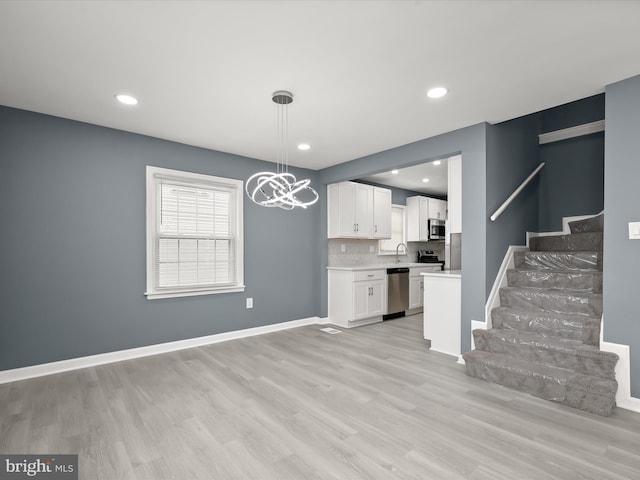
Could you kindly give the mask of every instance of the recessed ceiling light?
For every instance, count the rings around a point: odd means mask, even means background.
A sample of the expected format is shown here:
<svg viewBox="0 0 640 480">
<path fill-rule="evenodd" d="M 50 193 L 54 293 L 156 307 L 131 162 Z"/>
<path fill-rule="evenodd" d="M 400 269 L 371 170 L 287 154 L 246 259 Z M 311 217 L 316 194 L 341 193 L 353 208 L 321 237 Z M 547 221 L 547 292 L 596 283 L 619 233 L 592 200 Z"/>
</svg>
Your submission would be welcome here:
<svg viewBox="0 0 640 480">
<path fill-rule="evenodd" d="M 135 97 L 129 95 L 123 94 L 118 94 L 114 96 L 118 101 L 124 104 L 129 105 L 135 105 L 139 102 L 138 101 Z"/>
<path fill-rule="evenodd" d="M 437 166 L 441 164 L 441 161 L 439 160 L 437 160 L 433 162 L 433 165 Z"/>
<path fill-rule="evenodd" d="M 298 144 L 297 148 L 300 150 L 305 151 L 310 149 L 311 147 L 311 145 L 306 143 L 300 143 L 302 144 Z"/>
<path fill-rule="evenodd" d="M 444 96 L 448 93 L 448 89 L 444 87 L 434 87 L 427 91 L 427 96 L 430 98 L 440 98 Z"/>
<path fill-rule="evenodd" d="M 390 172 L 394 175 L 396 175 L 400 172 L 396 169 L 395 169 Z"/>
<path fill-rule="evenodd" d="M 428 183 L 429 181 L 429 179 L 427 178 L 423 178 L 422 181 L 424 183 Z"/>
</svg>

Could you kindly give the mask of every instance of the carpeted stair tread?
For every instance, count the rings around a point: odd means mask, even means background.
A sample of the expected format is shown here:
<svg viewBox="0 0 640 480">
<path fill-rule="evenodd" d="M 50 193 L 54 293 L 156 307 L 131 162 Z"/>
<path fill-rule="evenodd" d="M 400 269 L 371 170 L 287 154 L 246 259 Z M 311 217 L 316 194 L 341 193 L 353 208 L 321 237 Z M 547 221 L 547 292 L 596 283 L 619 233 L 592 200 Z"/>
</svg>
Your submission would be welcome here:
<svg viewBox="0 0 640 480">
<path fill-rule="evenodd" d="M 614 380 L 595 377 L 590 375 L 578 374 L 569 369 L 549 365 L 533 364 L 530 362 L 514 358 L 507 355 L 477 350 L 475 350 L 462 354 L 466 364 L 476 362 L 481 362 L 489 366 L 493 366 L 547 380 L 551 380 L 558 384 L 565 385 L 569 382 L 575 382 L 577 386 L 585 390 L 590 390 L 600 395 L 616 394 L 617 388 L 617 382 Z"/>
<path fill-rule="evenodd" d="M 572 313 L 598 317 L 602 317 L 602 294 L 558 289 L 548 289 L 524 287 L 504 287 L 499 290 L 500 304 L 504 306 L 562 313 Z"/>
<path fill-rule="evenodd" d="M 476 350 L 463 354 L 467 374 L 473 377 L 566 405 L 603 416 L 610 416 L 615 405 L 615 395 L 618 383 L 614 380 L 576 373 L 568 369 L 548 365 L 536 364 L 515 358 L 507 355 Z"/>
<path fill-rule="evenodd" d="M 615 353 L 601 351 L 597 346 L 585 345 L 577 340 L 542 335 L 534 332 L 522 332 L 505 329 L 498 329 L 494 328 L 487 330 L 474 330 L 473 333 L 476 349 L 484 351 L 509 355 L 519 359 L 541 364 L 561 366 L 577 373 L 590 374 L 599 377 L 615 379 L 615 367 L 618 357 Z"/>
<path fill-rule="evenodd" d="M 603 232 L 604 226 L 604 214 L 600 214 L 586 219 L 573 221 L 568 223 L 571 233 L 574 234 L 590 232 Z"/>
<path fill-rule="evenodd" d="M 544 288 L 565 289 L 598 293 L 602 293 L 602 272 L 594 271 L 571 271 L 556 269 L 537 270 L 531 269 L 511 269 L 507 271 L 508 285 L 512 287 L 523 287 Z"/>
<path fill-rule="evenodd" d="M 562 235 L 542 236 L 531 237 L 529 240 L 529 247 L 531 251 L 602 251 L 603 247 L 603 232 L 584 232 L 586 233 L 566 234 Z"/>
<path fill-rule="evenodd" d="M 519 332 L 511 330 L 494 328 L 487 330 L 474 330 L 474 334 L 487 337 L 493 337 L 504 341 L 510 343 L 533 346 L 537 348 L 543 348 L 553 350 L 562 351 L 570 353 L 575 353 L 582 344 L 579 340 L 567 339 L 542 335 L 532 332 Z"/>
<path fill-rule="evenodd" d="M 570 379 L 574 372 L 568 369 L 547 365 L 533 364 L 530 362 L 511 357 L 507 355 L 479 350 L 473 350 L 463 354 L 463 358 L 466 366 L 475 362 L 482 363 L 488 366 L 500 368 L 522 374 L 528 375 L 546 380 L 550 380 L 563 385 Z"/>
<path fill-rule="evenodd" d="M 600 318 L 577 314 L 551 312 L 501 306 L 493 309 L 491 314 L 493 327 L 521 331 L 528 331 L 544 335 L 577 340 L 581 341 L 585 344 L 598 346 L 600 333 Z"/>
<path fill-rule="evenodd" d="M 597 251 L 582 251 L 578 252 L 560 251 L 519 251 L 514 253 L 514 264 L 516 269 L 556 270 L 573 271 L 571 270 L 586 271 L 602 271 L 602 253 Z"/>
</svg>

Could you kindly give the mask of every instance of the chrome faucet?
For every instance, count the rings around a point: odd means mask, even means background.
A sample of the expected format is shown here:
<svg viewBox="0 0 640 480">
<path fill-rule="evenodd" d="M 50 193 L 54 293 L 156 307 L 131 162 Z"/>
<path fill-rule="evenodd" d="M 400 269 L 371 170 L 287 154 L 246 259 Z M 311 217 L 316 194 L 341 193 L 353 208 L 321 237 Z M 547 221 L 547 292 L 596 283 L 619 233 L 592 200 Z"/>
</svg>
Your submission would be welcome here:
<svg viewBox="0 0 640 480">
<path fill-rule="evenodd" d="M 406 244 L 404 243 L 400 243 L 396 246 L 395 263 L 398 264 L 400 263 L 399 258 L 399 250 L 400 246 L 404 246 L 405 251 L 405 255 L 407 254 L 408 248 Z"/>
</svg>

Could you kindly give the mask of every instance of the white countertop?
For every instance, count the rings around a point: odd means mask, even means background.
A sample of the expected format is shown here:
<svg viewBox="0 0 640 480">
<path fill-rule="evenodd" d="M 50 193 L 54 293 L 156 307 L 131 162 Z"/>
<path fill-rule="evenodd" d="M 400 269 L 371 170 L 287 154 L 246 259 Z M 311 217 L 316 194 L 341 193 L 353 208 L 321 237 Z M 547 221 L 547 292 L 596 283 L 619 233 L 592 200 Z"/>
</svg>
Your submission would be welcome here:
<svg viewBox="0 0 640 480">
<path fill-rule="evenodd" d="M 421 267 L 438 266 L 445 262 L 423 263 L 405 263 L 388 263 L 367 265 L 351 266 L 330 266 L 326 268 L 329 270 L 352 271 L 377 270 L 385 270 L 388 268 L 392 268 L 405 267 L 412 268 Z"/>
<path fill-rule="evenodd" d="M 445 271 L 426 272 L 422 272 L 421 275 L 426 276 L 432 277 L 449 278 L 461 278 L 461 270 L 443 270 Z"/>
</svg>

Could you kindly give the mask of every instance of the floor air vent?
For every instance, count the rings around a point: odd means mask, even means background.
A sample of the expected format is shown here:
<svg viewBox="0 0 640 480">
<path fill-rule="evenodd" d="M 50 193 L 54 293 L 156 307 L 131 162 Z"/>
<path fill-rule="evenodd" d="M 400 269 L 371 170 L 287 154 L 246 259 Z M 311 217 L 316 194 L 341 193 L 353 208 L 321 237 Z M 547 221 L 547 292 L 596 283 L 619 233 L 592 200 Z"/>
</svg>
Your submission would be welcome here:
<svg viewBox="0 0 640 480">
<path fill-rule="evenodd" d="M 329 327 L 325 327 L 327 328 L 321 328 L 320 330 L 326 333 L 333 334 L 343 333 L 341 332 L 343 331 Z"/>
</svg>

